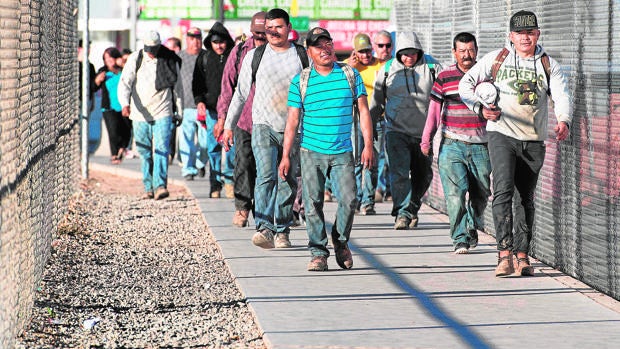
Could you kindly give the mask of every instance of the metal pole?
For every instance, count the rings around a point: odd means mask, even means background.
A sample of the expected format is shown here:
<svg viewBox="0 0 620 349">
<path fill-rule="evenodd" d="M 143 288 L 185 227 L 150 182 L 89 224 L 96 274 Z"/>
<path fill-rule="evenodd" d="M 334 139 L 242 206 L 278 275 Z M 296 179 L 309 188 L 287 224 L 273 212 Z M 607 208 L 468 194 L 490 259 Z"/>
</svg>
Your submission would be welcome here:
<svg viewBox="0 0 620 349">
<path fill-rule="evenodd" d="M 130 17 L 131 25 L 130 29 L 129 46 L 132 52 L 136 50 L 136 44 L 137 18 L 138 14 L 137 13 L 137 1 L 139 0 L 130 0 Z"/>
<path fill-rule="evenodd" d="M 83 30 L 82 71 L 82 93 L 81 128 L 82 130 L 81 145 L 82 152 L 81 157 L 81 173 L 83 179 L 88 179 L 88 151 L 88 130 L 90 99 L 90 78 L 89 62 L 88 58 L 89 54 L 89 0 L 82 0 L 82 8 L 84 24 Z"/>
</svg>

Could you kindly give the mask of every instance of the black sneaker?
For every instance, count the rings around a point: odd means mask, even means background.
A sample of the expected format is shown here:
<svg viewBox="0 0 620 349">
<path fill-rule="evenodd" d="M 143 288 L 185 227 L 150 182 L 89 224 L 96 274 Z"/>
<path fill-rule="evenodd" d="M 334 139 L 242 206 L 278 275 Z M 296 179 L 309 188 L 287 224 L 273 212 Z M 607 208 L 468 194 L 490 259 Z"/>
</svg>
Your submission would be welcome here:
<svg viewBox="0 0 620 349">
<path fill-rule="evenodd" d="M 473 249 L 477 247 L 478 243 L 478 234 L 477 230 L 470 230 L 469 233 L 469 249 Z"/>
<path fill-rule="evenodd" d="M 467 254 L 469 251 L 469 245 L 468 243 L 460 242 L 456 244 L 456 245 L 454 248 L 454 254 Z"/>
</svg>

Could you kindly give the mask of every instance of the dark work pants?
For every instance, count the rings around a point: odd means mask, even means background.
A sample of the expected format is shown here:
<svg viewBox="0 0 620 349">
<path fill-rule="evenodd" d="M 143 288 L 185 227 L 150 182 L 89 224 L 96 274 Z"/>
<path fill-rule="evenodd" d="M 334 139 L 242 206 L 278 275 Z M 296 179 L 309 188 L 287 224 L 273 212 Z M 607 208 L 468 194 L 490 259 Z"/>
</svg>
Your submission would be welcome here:
<svg viewBox="0 0 620 349">
<path fill-rule="evenodd" d="M 501 251 L 506 250 L 528 253 L 531 239 L 535 212 L 534 195 L 540 171 L 544 162 L 545 152 L 545 145 L 543 141 L 521 141 L 497 132 L 489 132 L 489 153 L 492 167 L 493 189 L 492 211 L 496 233 L 497 248 Z M 515 187 L 518 192 L 521 202 L 515 202 L 514 221 L 513 220 L 513 197 L 515 193 Z M 513 225 L 515 230 L 513 235 Z"/>
<path fill-rule="evenodd" d="M 235 206 L 236 210 L 242 210 L 253 211 L 254 206 L 253 202 L 254 198 L 254 192 L 256 177 L 256 164 L 254 155 L 252 150 L 251 139 L 252 134 L 236 126 L 234 132 L 235 153 L 234 180 L 234 186 Z"/>
<path fill-rule="evenodd" d="M 108 134 L 110 146 L 110 151 L 112 156 L 118 155 L 120 148 L 127 148 L 131 135 L 131 121 L 127 118 L 123 117 L 121 113 L 113 110 L 108 110 L 103 112 L 103 116 Z"/>
</svg>

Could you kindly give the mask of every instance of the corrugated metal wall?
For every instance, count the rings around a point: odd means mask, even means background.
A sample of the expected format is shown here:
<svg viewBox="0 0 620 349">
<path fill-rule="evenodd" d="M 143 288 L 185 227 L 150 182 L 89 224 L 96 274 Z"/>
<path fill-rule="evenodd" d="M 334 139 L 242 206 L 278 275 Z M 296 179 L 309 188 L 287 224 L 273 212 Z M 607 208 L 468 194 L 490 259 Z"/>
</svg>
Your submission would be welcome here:
<svg viewBox="0 0 620 349">
<path fill-rule="evenodd" d="M 79 180 L 79 130 L 77 96 L 77 22 L 73 12 L 77 5 L 77 0 L 62 1 L 42 0 L 1 0 L 0 5 L 0 348 L 11 348 L 15 337 L 30 317 L 35 291 L 50 253 L 52 235 L 66 211 L 66 203 L 77 188 Z"/>
<path fill-rule="evenodd" d="M 545 164 L 542 170 L 536 197 L 537 212 L 531 255 L 620 300 L 620 253 L 619 236 L 620 208 L 619 204 L 620 184 L 619 160 L 620 156 L 620 1 L 499 1 L 451 0 L 429 1 L 394 0 L 393 20 L 397 30 L 412 30 L 418 34 L 427 51 L 443 62 L 452 63 L 451 39 L 457 32 L 468 31 L 478 36 L 480 56 L 507 43 L 508 23 L 511 14 L 519 10 L 531 10 L 537 14 L 542 31 L 540 42 L 550 55 L 560 62 L 569 79 L 574 106 L 574 120 L 569 141 L 558 143 L 554 141 L 555 118 L 551 114 Z M 446 209 L 439 178 L 436 175 L 426 202 L 439 209 Z M 490 204 L 485 215 L 488 231 L 493 232 Z"/>
</svg>

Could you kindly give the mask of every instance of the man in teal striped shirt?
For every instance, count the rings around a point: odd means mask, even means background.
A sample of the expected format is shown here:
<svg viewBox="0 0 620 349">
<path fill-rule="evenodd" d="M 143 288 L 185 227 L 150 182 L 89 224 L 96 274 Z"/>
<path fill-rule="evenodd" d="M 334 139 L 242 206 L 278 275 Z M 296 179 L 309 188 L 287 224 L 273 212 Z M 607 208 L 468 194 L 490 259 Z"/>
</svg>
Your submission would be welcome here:
<svg viewBox="0 0 620 349">
<path fill-rule="evenodd" d="M 360 115 L 360 124 L 363 135 L 365 147 L 361 155 L 361 163 L 366 169 L 374 164 L 372 129 L 372 123 L 369 112 L 366 91 L 358 71 L 348 67 L 353 74 L 355 82 L 352 87 L 342 66 L 336 62 L 332 38 L 327 30 L 317 27 L 309 32 L 306 41 L 309 55 L 313 62 L 307 81 L 301 81 L 301 74 L 296 75 L 291 82 L 288 97 L 288 116 L 284 135 L 283 154 L 279 169 L 279 176 L 284 179 L 291 169 L 289 157 L 299 125 L 301 124 L 300 154 L 302 178 L 302 194 L 306 210 L 306 224 L 312 258 L 308 266 L 308 271 L 323 271 L 328 269 L 327 260 L 330 254 L 327 245 L 328 241 L 323 211 L 325 181 L 328 175 L 336 191 L 340 193 L 335 221 L 331 233 L 337 262 L 342 269 L 349 269 L 354 265 L 348 243 L 357 204 L 351 137 L 353 122 L 353 104 L 357 102 Z"/>
</svg>

